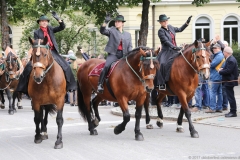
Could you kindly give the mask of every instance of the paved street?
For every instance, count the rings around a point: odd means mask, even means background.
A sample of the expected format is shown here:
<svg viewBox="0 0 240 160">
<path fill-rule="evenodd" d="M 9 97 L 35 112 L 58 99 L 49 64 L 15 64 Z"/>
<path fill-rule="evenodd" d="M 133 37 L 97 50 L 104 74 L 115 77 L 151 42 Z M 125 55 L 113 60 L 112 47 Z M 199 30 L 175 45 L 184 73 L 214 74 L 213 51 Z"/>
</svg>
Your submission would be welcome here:
<svg viewBox="0 0 240 160">
<path fill-rule="evenodd" d="M 40 144 L 34 144 L 35 126 L 33 119 L 33 112 L 31 109 L 29 100 L 23 99 L 24 109 L 20 110 L 12 116 L 7 113 L 7 108 L 0 110 L 0 160 L 25 160 L 42 159 L 51 160 L 56 159 L 60 160 L 71 159 L 83 159 L 89 160 L 96 159 L 100 160 L 111 159 L 118 160 L 141 159 L 167 159 L 165 160 L 174 159 L 209 159 L 214 156 L 223 159 L 236 158 L 240 158 L 240 142 L 239 138 L 240 130 L 235 128 L 219 127 L 210 125 L 194 124 L 196 129 L 199 133 L 200 138 L 195 139 L 191 138 L 188 129 L 188 122 L 183 123 L 185 133 L 176 133 L 176 121 L 164 121 L 164 127 L 160 130 L 155 124 L 155 120 L 151 120 L 154 125 L 154 130 L 146 130 L 144 118 L 141 122 L 141 130 L 144 136 L 145 140 L 140 142 L 134 140 L 134 119 L 132 118 L 124 132 L 119 135 L 114 135 L 113 128 L 122 121 L 122 117 L 110 114 L 112 107 L 108 106 L 100 106 L 100 113 L 102 120 L 98 129 L 99 136 L 90 136 L 87 129 L 87 125 L 80 117 L 76 107 L 71 107 L 65 104 L 64 113 L 63 140 L 63 149 L 59 150 L 53 149 L 57 134 L 57 128 L 55 115 L 49 117 L 48 131 L 49 139 L 44 141 Z M 230 120 L 240 122 L 240 116 Z M 213 118 L 212 121 L 220 121 Z"/>
</svg>

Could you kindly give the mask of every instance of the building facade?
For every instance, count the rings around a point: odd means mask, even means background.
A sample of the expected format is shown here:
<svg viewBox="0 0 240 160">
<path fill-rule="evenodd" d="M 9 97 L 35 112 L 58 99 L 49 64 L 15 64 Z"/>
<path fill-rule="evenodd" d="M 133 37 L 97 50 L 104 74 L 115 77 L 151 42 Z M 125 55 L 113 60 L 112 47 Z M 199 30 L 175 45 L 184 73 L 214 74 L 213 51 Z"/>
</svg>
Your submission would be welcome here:
<svg viewBox="0 0 240 160">
<path fill-rule="evenodd" d="M 162 0 L 161 2 L 155 3 L 151 3 L 149 9 L 149 30 L 148 35 L 147 46 L 155 48 L 161 43 L 158 37 L 158 31 L 161 25 L 157 21 L 160 14 L 165 14 L 170 17 L 169 22 L 172 26 L 177 27 L 181 27 L 186 21 L 191 14 L 193 16 L 189 26 L 181 33 L 177 33 L 176 38 L 177 44 L 188 43 L 186 44 L 192 43 L 195 39 L 204 38 L 208 40 L 214 39 L 215 35 L 220 35 L 221 39 L 228 41 L 230 45 L 240 45 L 240 8 L 238 8 L 240 5 L 236 0 L 211 0 L 211 3 L 206 4 L 202 7 L 197 7 L 191 4 L 192 0 Z M 133 47 L 137 47 L 137 42 L 138 40 L 141 21 L 142 7 L 141 5 L 132 8 L 124 7 L 120 7 L 118 11 L 120 14 L 124 15 L 126 21 L 124 29 L 131 33 L 132 39 Z M 11 42 L 14 50 L 19 50 L 18 44 L 22 35 L 23 26 L 10 26 L 12 34 L 11 35 Z"/>
</svg>

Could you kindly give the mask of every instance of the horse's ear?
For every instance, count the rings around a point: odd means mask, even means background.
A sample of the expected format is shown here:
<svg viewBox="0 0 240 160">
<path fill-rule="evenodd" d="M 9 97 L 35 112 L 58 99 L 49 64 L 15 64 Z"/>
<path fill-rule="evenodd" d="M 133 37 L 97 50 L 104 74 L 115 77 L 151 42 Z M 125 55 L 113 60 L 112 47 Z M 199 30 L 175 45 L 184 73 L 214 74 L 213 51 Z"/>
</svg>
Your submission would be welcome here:
<svg viewBox="0 0 240 160">
<path fill-rule="evenodd" d="M 30 44 L 33 45 L 34 44 L 34 40 L 29 37 L 28 37 Z"/>
<path fill-rule="evenodd" d="M 159 53 L 161 48 L 160 47 L 155 51 L 154 52 L 154 56 L 157 56 Z"/>
<path fill-rule="evenodd" d="M 139 50 L 142 55 L 146 57 L 146 52 L 143 51 L 141 47 L 140 50 Z"/>
<path fill-rule="evenodd" d="M 43 45 L 46 45 L 48 43 L 48 39 L 46 35 L 43 40 Z"/>
<path fill-rule="evenodd" d="M 196 39 L 194 42 L 195 48 L 198 48 L 198 41 Z"/>
<path fill-rule="evenodd" d="M 210 41 L 205 44 L 207 48 L 208 47 L 211 45 L 211 41 Z"/>
</svg>

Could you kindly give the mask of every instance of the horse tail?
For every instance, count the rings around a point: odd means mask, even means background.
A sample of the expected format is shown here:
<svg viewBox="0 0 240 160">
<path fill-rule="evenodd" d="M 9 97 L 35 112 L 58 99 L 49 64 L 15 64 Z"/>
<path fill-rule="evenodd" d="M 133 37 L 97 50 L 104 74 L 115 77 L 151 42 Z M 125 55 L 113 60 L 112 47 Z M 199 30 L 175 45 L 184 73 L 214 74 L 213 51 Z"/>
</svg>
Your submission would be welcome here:
<svg viewBox="0 0 240 160">
<path fill-rule="evenodd" d="M 82 92 L 80 89 L 79 83 L 77 81 L 77 87 L 78 85 L 77 90 L 78 99 L 77 97 L 78 101 L 78 108 L 79 112 L 82 117 L 84 121 L 86 121 L 86 117 L 87 113 L 86 106 L 84 102 L 84 100 Z"/>
</svg>

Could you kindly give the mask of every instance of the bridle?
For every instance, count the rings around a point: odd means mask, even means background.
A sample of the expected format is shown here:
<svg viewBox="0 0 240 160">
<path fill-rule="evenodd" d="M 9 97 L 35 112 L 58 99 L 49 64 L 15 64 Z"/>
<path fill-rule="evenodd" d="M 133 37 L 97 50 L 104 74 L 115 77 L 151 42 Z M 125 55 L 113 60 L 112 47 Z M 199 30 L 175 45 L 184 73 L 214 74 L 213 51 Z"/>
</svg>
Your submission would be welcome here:
<svg viewBox="0 0 240 160">
<path fill-rule="evenodd" d="M 9 82 L 9 80 L 15 80 L 19 80 L 20 76 L 20 71 L 15 71 L 17 72 L 12 71 L 8 71 L 8 67 L 7 63 L 10 63 L 8 64 L 12 67 L 19 67 L 15 65 L 17 65 L 17 59 L 16 61 L 14 65 L 15 66 L 12 66 L 12 57 L 10 54 L 9 58 L 10 57 L 9 61 L 6 60 L 5 63 L 6 68 L 5 69 L 5 73 L 6 77 L 5 75 L 6 81 L 7 82 Z M 12 78 L 10 79 L 10 75 L 14 75 L 15 77 L 16 78 Z"/>
<path fill-rule="evenodd" d="M 201 48 L 194 48 L 192 49 L 192 53 L 194 57 L 194 58 L 193 62 L 197 64 L 197 66 L 199 66 L 198 63 L 196 60 L 196 56 L 197 58 L 196 53 L 197 51 L 201 51 L 202 54 L 200 54 L 204 57 L 205 61 L 206 62 L 206 48 L 204 47 L 202 42 L 199 42 L 202 44 Z M 180 52 L 181 54 L 185 60 L 194 71 L 198 74 L 199 74 L 199 71 L 194 68 L 191 63 L 187 60 L 182 51 L 181 49 Z M 199 67 L 200 69 L 200 70 L 208 68 L 210 68 L 210 65 L 209 64 L 205 63 L 203 64 Z"/>
<path fill-rule="evenodd" d="M 33 68 L 33 69 L 38 68 L 44 69 L 43 70 L 43 78 L 45 77 L 48 72 L 52 67 L 54 63 L 54 59 L 53 62 L 47 67 L 43 64 L 41 62 L 37 62 L 33 64 Z M 39 56 L 41 55 L 40 48 L 46 48 L 47 50 L 48 59 L 49 59 L 49 55 L 50 49 L 48 44 L 46 45 L 40 45 L 40 38 L 37 45 L 32 45 L 32 48 L 37 48 L 36 56 L 40 57 Z M 34 72 L 34 77 L 35 75 L 35 70 Z M 33 63 L 33 59 L 32 62 Z"/>
<path fill-rule="evenodd" d="M 142 82 L 143 86 L 146 86 L 146 81 L 144 80 L 153 80 L 155 78 L 155 74 L 150 74 L 145 76 L 144 70 L 142 69 L 143 67 L 143 62 L 146 60 L 151 60 L 150 67 L 152 69 L 154 68 L 153 59 L 155 59 L 157 58 L 152 56 L 152 51 L 150 50 L 148 51 L 147 51 L 144 53 L 150 52 L 151 57 L 150 55 L 150 57 L 146 57 L 142 56 L 140 57 L 140 61 L 138 65 L 139 67 L 140 65 L 140 69 L 139 71 L 141 74 L 141 76 L 139 76 L 129 63 L 128 60 L 128 56 L 126 56 L 126 62 L 131 70 L 132 70 L 134 74 L 138 77 L 141 82 Z"/>
</svg>

